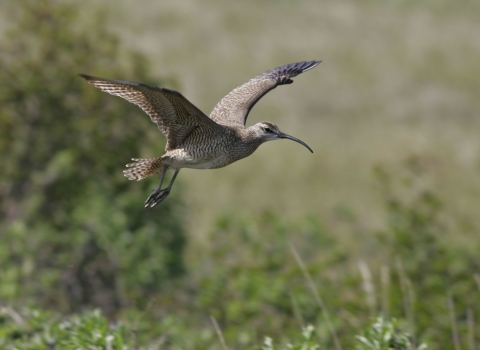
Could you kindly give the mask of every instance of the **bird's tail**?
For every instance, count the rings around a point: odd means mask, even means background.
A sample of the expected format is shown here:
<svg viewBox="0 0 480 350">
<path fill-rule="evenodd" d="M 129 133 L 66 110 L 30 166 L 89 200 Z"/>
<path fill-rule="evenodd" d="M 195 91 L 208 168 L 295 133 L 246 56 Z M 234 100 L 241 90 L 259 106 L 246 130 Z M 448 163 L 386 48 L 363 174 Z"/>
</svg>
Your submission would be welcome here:
<svg viewBox="0 0 480 350">
<path fill-rule="evenodd" d="M 124 170 L 124 175 L 130 180 L 136 180 L 138 181 L 148 176 L 161 173 L 164 166 L 161 157 L 155 158 L 148 158 L 144 159 L 138 158 L 131 158 L 135 162 L 125 165 L 130 169 Z"/>
</svg>

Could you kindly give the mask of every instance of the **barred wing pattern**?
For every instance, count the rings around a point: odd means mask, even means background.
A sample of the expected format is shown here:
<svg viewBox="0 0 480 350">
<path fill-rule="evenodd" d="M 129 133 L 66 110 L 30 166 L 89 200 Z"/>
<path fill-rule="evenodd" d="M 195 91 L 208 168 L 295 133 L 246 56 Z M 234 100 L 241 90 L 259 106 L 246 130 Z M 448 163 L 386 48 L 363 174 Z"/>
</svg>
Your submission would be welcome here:
<svg viewBox="0 0 480 350">
<path fill-rule="evenodd" d="M 250 111 L 260 98 L 279 85 L 289 84 L 293 83 L 292 78 L 300 74 L 317 66 L 321 61 L 312 61 L 293 63 L 278 67 L 258 75 L 232 91 L 221 100 L 215 107 L 209 117 L 219 124 L 233 126 L 244 126 L 247 118 Z"/>
<path fill-rule="evenodd" d="M 191 131 L 197 127 L 212 128 L 218 128 L 219 126 L 185 98 L 179 92 L 151 85 L 141 83 L 100 78 L 82 74 L 80 76 L 96 87 L 107 93 L 124 98 L 128 101 L 137 105 L 146 112 L 154 123 L 156 123 L 159 129 L 167 138 L 166 150 L 174 149 L 188 136 Z"/>
</svg>

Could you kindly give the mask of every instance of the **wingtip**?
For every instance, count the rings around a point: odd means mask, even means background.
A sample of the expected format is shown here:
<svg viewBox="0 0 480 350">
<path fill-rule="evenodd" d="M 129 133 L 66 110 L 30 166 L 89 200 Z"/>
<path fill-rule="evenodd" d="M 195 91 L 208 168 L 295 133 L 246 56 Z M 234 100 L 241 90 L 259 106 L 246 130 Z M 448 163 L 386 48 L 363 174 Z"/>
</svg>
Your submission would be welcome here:
<svg viewBox="0 0 480 350">
<path fill-rule="evenodd" d="M 93 77 L 91 76 L 86 74 L 80 73 L 79 72 L 78 76 L 84 79 L 89 80 Z"/>
<path fill-rule="evenodd" d="M 308 70 L 312 69 L 318 65 L 323 61 L 321 60 L 311 60 L 313 61 L 305 62 L 305 66 L 302 72 L 308 71 Z"/>
</svg>

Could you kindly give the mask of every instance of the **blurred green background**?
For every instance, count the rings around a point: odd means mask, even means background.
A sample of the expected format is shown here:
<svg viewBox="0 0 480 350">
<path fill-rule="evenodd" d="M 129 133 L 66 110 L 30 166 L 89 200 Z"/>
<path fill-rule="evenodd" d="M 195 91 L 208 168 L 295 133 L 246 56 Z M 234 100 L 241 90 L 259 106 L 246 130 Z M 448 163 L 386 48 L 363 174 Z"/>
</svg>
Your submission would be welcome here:
<svg viewBox="0 0 480 350">
<path fill-rule="evenodd" d="M 480 261 L 480 98 L 480 3 L 473 1 L 379 1 L 250 0 L 112 1 L 11 0 L 0 4 L 0 152 L 2 159 L 0 183 L 0 347 L 42 349 L 46 345 L 36 338 L 45 311 L 58 319 L 98 308 L 107 319 L 100 328 L 121 322 L 126 346 L 164 349 L 222 348 L 209 317 L 215 317 L 230 349 L 258 347 L 267 335 L 282 344 L 295 340 L 301 327 L 312 323 L 324 349 L 352 348 L 357 334 L 379 315 L 401 319 L 416 345 L 422 340 L 435 349 L 478 349 L 480 339 Z M 80 73 L 149 83 L 177 89 L 208 115 L 220 98 L 256 74 L 286 63 L 314 59 L 324 60 L 317 68 L 296 78 L 294 84 L 271 91 L 252 110 L 247 125 L 266 120 L 308 143 L 314 154 L 291 142 L 268 143 L 246 159 L 216 171 L 182 170 L 171 196 L 154 210 L 145 210 L 142 205 L 158 178 L 130 183 L 121 172 L 130 158 L 161 156 L 166 140 L 138 107 L 96 90 L 76 76 Z M 315 285 L 315 293 L 290 249 L 293 243 Z"/>
</svg>

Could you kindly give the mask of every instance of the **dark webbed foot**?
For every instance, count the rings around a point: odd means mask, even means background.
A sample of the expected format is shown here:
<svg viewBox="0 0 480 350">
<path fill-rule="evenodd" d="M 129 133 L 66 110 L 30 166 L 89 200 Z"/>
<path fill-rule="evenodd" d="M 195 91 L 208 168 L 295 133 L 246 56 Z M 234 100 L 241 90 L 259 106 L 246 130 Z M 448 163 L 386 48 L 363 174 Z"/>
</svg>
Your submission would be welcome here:
<svg viewBox="0 0 480 350">
<path fill-rule="evenodd" d="M 161 202 L 168 196 L 170 192 L 170 188 L 166 188 L 162 190 L 158 188 L 156 188 L 148 198 L 145 203 L 145 208 L 152 208 L 154 207 Z"/>
</svg>

